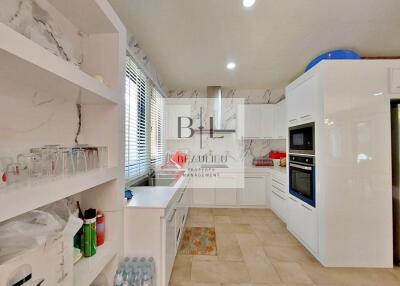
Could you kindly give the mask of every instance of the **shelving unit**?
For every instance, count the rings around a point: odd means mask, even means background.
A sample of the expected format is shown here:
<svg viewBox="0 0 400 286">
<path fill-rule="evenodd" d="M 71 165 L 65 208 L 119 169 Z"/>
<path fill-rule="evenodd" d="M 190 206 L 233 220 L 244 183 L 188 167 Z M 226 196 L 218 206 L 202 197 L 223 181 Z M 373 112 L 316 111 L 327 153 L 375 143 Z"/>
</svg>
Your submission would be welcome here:
<svg viewBox="0 0 400 286">
<path fill-rule="evenodd" d="M 38 179 L 29 183 L 23 183 L 17 184 L 1 189 L 0 194 L 0 222 L 24 213 L 41 207 L 56 201 L 95 187 L 116 179 L 118 175 L 118 167 L 94 170 L 62 178 L 48 178 Z"/>
<path fill-rule="evenodd" d="M 0 24 L 0 156 L 11 156 L 16 158 L 17 152 L 28 152 L 30 147 L 37 147 L 47 144 L 73 145 L 78 123 L 76 103 L 81 104 L 81 131 L 78 143 L 108 147 L 108 165 L 113 167 L 98 169 L 66 177 L 52 178 L 42 178 L 25 183 L 20 183 L 0 189 L 0 222 L 4 221 L 62 199 L 78 194 L 82 208 L 95 208 L 104 212 L 106 220 L 106 243 L 98 249 L 96 255 L 90 258 L 83 258 L 77 263 L 63 285 L 89 286 L 100 273 L 104 273 L 110 285 L 117 266 L 118 257 L 122 254 L 124 177 L 123 168 L 123 124 L 125 76 L 126 30 L 107 0 L 92 0 L 88 1 L 74 0 L 46 0 L 55 16 L 52 20 L 63 18 L 61 28 L 65 23 L 70 31 L 77 31 L 81 38 L 79 48 L 83 56 L 83 61 L 79 67 L 57 56 L 39 44 L 26 37 L 4 23 Z M 104 83 L 94 78 L 95 75 L 102 76 Z"/>
<path fill-rule="evenodd" d="M 104 267 L 117 255 L 118 249 L 114 241 L 110 241 L 97 248 L 97 252 L 95 256 L 86 258 L 87 257 L 82 257 L 74 266 L 74 286 L 83 286 L 90 285 L 99 274 Z"/>
<path fill-rule="evenodd" d="M 118 94 L 102 83 L 73 65 L 54 55 L 42 47 L 4 24 L 0 23 L 0 54 L 0 75 L 1 77 L 17 84 L 28 85 L 34 87 L 38 90 L 44 90 L 50 93 L 67 96 L 72 94 L 76 94 L 79 89 L 82 89 L 82 96 L 81 101 L 83 104 L 88 103 L 118 103 Z M 23 72 L 24 76 L 20 77 Z"/>
</svg>

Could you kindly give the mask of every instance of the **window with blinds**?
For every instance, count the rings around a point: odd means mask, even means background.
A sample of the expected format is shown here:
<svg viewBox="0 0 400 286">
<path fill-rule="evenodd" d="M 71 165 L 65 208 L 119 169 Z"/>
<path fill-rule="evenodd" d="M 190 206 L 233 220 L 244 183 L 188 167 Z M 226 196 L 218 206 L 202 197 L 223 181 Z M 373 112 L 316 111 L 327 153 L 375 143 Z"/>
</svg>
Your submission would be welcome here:
<svg viewBox="0 0 400 286">
<path fill-rule="evenodd" d="M 148 78 L 135 63 L 130 56 L 127 56 L 126 69 L 125 115 L 125 176 L 127 181 L 133 181 L 147 175 L 151 168 L 155 168 L 164 162 L 164 128 L 165 124 L 164 111 L 164 99 Z"/>
<path fill-rule="evenodd" d="M 153 85 L 152 90 L 150 105 L 151 129 L 151 166 L 154 168 L 162 164 L 164 160 L 164 134 L 165 128 L 164 121 L 165 123 L 164 106 L 164 99 L 155 87 Z"/>
<path fill-rule="evenodd" d="M 148 99 L 149 89 L 147 77 L 138 67 L 129 55 L 127 57 L 126 69 L 125 98 L 125 176 L 127 180 L 133 180 L 145 175 L 148 173 L 150 166 L 148 136 L 147 131 L 148 113 L 147 115 L 148 105 Z"/>
</svg>

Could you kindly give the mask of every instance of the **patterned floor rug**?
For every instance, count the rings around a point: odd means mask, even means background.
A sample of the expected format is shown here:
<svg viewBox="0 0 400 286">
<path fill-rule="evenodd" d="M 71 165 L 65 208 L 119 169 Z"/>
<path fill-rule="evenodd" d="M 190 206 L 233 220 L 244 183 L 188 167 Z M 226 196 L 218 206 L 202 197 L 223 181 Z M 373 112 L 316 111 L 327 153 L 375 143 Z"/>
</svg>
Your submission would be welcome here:
<svg viewBox="0 0 400 286">
<path fill-rule="evenodd" d="M 207 255 L 216 256 L 217 252 L 216 239 L 215 228 L 211 227 L 185 227 L 184 232 L 179 249 L 179 254 L 188 255 Z"/>
</svg>

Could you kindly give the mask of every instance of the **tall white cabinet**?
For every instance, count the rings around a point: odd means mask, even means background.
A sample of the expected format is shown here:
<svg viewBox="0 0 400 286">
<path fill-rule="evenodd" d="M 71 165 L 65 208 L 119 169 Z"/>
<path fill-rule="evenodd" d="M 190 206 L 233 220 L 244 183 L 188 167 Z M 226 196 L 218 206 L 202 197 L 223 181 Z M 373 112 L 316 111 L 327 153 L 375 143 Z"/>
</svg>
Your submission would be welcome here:
<svg viewBox="0 0 400 286">
<path fill-rule="evenodd" d="M 288 202 L 288 228 L 314 255 L 324 266 L 345 267 L 393 267 L 391 153 L 390 99 L 400 99 L 399 94 L 392 91 L 390 87 L 390 70 L 400 68 L 400 61 L 390 60 L 366 61 L 362 60 L 354 61 L 331 60 L 322 62 L 290 84 L 286 89 L 287 111 L 287 118 L 289 126 L 315 121 L 315 170 L 316 204 L 315 208 L 290 195 Z"/>
<path fill-rule="evenodd" d="M 123 176 L 124 90 L 126 42 L 126 30 L 106 0 L 82 1 L 47 0 L 46 6 L 53 15 L 54 21 L 59 21 L 60 29 L 79 31 L 80 39 L 79 45 L 84 59 L 79 67 L 54 54 L 44 47 L 19 33 L 6 23 L 0 23 L 0 87 L 0 122 L 0 156 L 9 156 L 15 158 L 18 153 L 29 152 L 29 148 L 42 146 L 46 144 L 58 144 L 66 146 L 73 146 L 78 124 L 77 108 L 76 104 L 81 104 L 82 120 L 81 132 L 78 138 L 80 143 L 108 147 L 108 167 L 54 180 L 39 180 L 35 183 L 17 186 L 8 186 L 0 190 L 0 222 L 78 193 L 82 209 L 95 208 L 104 212 L 106 219 L 106 243 L 98 248 L 96 255 L 90 258 L 83 258 L 73 266 L 73 271 L 66 276 L 66 285 L 90 285 L 101 271 L 105 274 L 110 285 L 122 247 L 123 229 L 123 200 L 124 180 Z"/>
</svg>

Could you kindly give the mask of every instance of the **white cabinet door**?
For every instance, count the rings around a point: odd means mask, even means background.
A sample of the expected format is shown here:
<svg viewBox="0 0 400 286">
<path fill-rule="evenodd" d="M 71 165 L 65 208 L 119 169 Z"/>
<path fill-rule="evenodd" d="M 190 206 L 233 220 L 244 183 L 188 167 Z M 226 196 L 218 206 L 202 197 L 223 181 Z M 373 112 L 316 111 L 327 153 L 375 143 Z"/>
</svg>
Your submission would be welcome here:
<svg viewBox="0 0 400 286">
<path fill-rule="evenodd" d="M 273 212 L 285 222 L 286 222 L 286 211 L 287 213 L 286 206 L 286 200 L 287 200 L 284 195 L 283 195 L 278 191 L 277 191 L 273 188 L 272 187 L 271 196 L 271 208 Z"/>
<path fill-rule="evenodd" d="M 307 121 L 313 118 L 314 102 L 314 98 L 316 94 L 316 79 L 314 75 L 306 79 L 293 89 L 287 90 L 286 94 L 287 96 L 287 119 L 289 124 L 294 124 L 303 121 Z"/>
<path fill-rule="evenodd" d="M 260 121 L 261 126 L 260 131 L 262 137 L 268 139 L 272 139 L 274 136 L 274 105 L 272 104 L 262 104 L 264 105 L 260 105 L 261 118 L 259 119 Z"/>
<path fill-rule="evenodd" d="M 244 137 L 247 138 L 262 138 L 261 129 L 261 118 L 260 105 L 256 104 L 246 104 L 244 107 Z"/>
<path fill-rule="evenodd" d="M 249 175 L 245 175 L 244 187 L 241 191 L 241 199 L 240 204 L 246 206 L 257 206 L 266 205 L 266 184 L 265 180 L 266 180 L 264 176 Z"/>
<path fill-rule="evenodd" d="M 287 137 L 288 130 L 287 129 L 286 108 L 286 102 L 287 101 L 283 100 L 282 101 L 276 104 L 274 110 L 274 138 L 281 139 L 286 139 Z"/>
<path fill-rule="evenodd" d="M 166 262 L 165 280 L 168 284 L 170 278 L 174 262 L 176 251 L 176 209 L 172 209 L 167 216 L 166 221 L 166 255 L 165 260 L 166 258 L 165 264 Z"/>
<path fill-rule="evenodd" d="M 193 198 L 193 205 L 214 205 L 215 203 L 215 189 L 213 188 L 196 188 L 192 190 Z"/>
<path fill-rule="evenodd" d="M 314 251 L 317 252 L 318 250 L 318 240 L 317 221 L 316 210 L 312 207 L 300 202 L 299 207 L 299 212 L 302 222 L 302 229 L 300 235 L 301 239 Z"/>
<path fill-rule="evenodd" d="M 315 208 L 311 207 L 290 195 L 288 202 L 288 211 L 287 224 L 290 230 L 294 232 L 301 240 L 304 244 L 312 250 L 318 253 L 318 235 L 317 220 L 317 216 Z"/>
<path fill-rule="evenodd" d="M 237 202 L 237 191 L 236 189 L 228 188 L 216 188 L 215 191 L 215 202 L 217 206 L 236 206 Z"/>
</svg>

